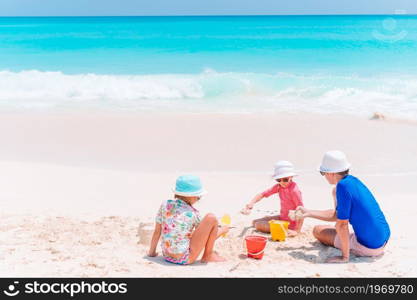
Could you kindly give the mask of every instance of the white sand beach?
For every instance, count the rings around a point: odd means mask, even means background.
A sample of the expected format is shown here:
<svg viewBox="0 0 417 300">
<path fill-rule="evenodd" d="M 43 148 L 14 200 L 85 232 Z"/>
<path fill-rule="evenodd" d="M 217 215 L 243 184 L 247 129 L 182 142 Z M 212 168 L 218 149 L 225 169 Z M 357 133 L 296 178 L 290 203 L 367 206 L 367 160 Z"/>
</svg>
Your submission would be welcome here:
<svg viewBox="0 0 417 300">
<path fill-rule="evenodd" d="M 382 277 L 417 277 L 416 239 L 414 230 L 417 211 L 415 184 L 417 180 L 417 124 L 393 120 L 371 120 L 347 116 L 303 114 L 249 114 L 107 113 L 1 113 L 0 121 L 0 276 L 15 277 L 37 276 L 58 277 Z M 273 196 L 260 202 L 249 217 L 239 214 L 239 210 L 257 193 L 271 186 L 273 182 L 269 176 L 276 161 L 285 159 L 293 162 L 299 174 L 296 180 L 302 192 L 305 206 L 316 209 L 332 208 L 331 187 L 316 170 L 325 151 L 335 149 L 344 151 L 353 165 L 351 173 L 359 178 L 372 190 L 388 220 L 392 234 L 384 256 L 376 259 L 352 257 L 348 264 L 323 264 L 328 256 L 338 254 L 338 250 L 320 245 L 311 234 L 312 226 L 325 223 L 307 218 L 301 235 L 282 242 L 268 241 L 263 260 L 247 259 L 243 243 L 244 237 L 252 233 L 251 219 L 268 214 L 276 214 L 279 209 L 279 200 Z M 196 206 L 202 214 L 213 212 L 220 217 L 224 213 L 230 213 L 234 228 L 216 243 L 216 250 L 227 258 L 227 262 L 181 266 L 166 263 L 161 256 L 149 259 L 146 255 L 148 244 L 138 234 L 139 225 L 152 226 L 155 214 L 161 202 L 172 196 L 171 190 L 177 176 L 186 172 L 200 176 L 209 193 Z"/>
</svg>

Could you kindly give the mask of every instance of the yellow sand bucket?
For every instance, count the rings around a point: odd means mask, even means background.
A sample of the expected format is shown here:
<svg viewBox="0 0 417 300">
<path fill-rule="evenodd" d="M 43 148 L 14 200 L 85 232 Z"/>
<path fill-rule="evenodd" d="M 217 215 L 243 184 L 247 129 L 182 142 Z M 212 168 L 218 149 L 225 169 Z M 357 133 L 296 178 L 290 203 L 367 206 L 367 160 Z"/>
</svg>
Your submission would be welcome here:
<svg viewBox="0 0 417 300">
<path fill-rule="evenodd" d="M 224 226 L 230 226 L 231 223 L 231 219 L 230 215 L 226 214 L 225 215 L 224 214 L 220 220 L 220 223 Z M 224 237 L 228 234 L 224 233 L 226 234 L 222 234 L 222 237 Z"/>
<path fill-rule="evenodd" d="M 276 220 L 273 220 L 269 221 L 270 228 L 271 238 L 273 241 L 285 241 L 287 234 L 289 222 L 285 221 Z"/>
</svg>

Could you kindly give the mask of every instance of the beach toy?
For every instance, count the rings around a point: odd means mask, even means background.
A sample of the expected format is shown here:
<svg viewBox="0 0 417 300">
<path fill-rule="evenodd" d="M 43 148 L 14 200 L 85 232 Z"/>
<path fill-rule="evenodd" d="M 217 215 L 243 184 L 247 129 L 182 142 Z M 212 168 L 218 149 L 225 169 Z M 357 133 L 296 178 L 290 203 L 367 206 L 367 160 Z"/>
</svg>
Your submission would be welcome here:
<svg viewBox="0 0 417 300">
<path fill-rule="evenodd" d="M 295 210 L 289 210 L 288 215 L 288 216 L 293 222 L 295 219 Z"/>
<path fill-rule="evenodd" d="M 289 210 L 289 211 L 288 215 L 291 220 L 294 221 L 298 220 L 303 218 L 303 214 L 301 210 L 297 209 L 295 210 Z"/>
<path fill-rule="evenodd" d="M 230 226 L 231 222 L 231 218 L 229 214 L 225 214 L 225 216 L 224 214 L 220 220 L 221 225 L 224 226 Z M 225 233 L 221 235 L 223 236 L 221 237 L 225 237 L 227 234 Z"/>
<path fill-rule="evenodd" d="M 272 240 L 275 241 L 285 241 L 287 234 L 289 222 L 285 221 L 277 220 L 273 220 L 269 221 L 271 236 Z"/>
<path fill-rule="evenodd" d="M 258 259 L 262 259 L 267 240 L 267 238 L 262 236 L 258 236 L 252 235 L 253 236 L 249 236 L 245 237 L 247 252 L 247 256 L 251 258 Z"/>
</svg>

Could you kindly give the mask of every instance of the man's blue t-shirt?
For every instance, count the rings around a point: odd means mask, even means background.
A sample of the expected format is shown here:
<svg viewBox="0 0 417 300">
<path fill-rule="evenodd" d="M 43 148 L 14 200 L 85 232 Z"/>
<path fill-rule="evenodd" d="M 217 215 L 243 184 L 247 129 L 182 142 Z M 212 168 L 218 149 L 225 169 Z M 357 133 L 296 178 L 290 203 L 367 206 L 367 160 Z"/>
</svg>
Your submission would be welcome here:
<svg viewBox="0 0 417 300">
<path fill-rule="evenodd" d="M 382 247 L 388 240 L 390 236 L 390 229 L 384 215 L 374 197 L 367 187 L 356 177 L 349 175 L 340 180 L 336 187 L 336 195 L 337 205 L 336 210 L 338 219 L 343 220 L 348 220 L 352 226 L 359 243 L 367 247 L 367 248 L 376 249 Z"/>
</svg>

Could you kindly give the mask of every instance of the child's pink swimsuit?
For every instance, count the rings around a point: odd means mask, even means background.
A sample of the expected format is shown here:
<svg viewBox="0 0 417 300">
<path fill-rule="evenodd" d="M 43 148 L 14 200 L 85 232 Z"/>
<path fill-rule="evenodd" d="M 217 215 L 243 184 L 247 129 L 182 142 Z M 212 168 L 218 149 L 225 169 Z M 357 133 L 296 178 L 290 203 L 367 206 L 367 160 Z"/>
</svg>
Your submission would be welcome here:
<svg viewBox="0 0 417 300">
<path fill-rule="evenodd" d="M 290 220 L 288 214 L 290 210 L 295 210 L 299 206 L 303 206 L 302 198 L 300 190 L 295 182 L 291 182 L 285 189 L 278 184 L 274 185 L 273 187 L 263 192 L 262 195 L 264 197 L 268 197 L 274 194 L 278 193 L 280 200 L 280 207 L 281 205 L 280 214 L 280 220 L 288 221 L 290 222 L 289 229 L 294 230 L 296 227 L 296 222 Z"/>
</svg>

